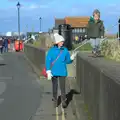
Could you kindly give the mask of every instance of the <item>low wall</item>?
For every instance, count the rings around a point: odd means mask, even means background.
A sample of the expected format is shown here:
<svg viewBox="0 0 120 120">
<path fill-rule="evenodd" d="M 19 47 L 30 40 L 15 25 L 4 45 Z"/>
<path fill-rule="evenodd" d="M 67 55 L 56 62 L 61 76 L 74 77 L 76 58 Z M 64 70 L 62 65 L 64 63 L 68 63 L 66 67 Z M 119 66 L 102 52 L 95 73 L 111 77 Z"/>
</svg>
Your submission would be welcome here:
<svg viewBox="0 0 120 120">
<path fill-rule="evenodd" d="M 88 54 L 79 53 L 78 57 L 77 55 L 76 75 L 76 80 L 77 84 L 75 85 L 78 85 L 80 89 L 80 95 L 83 101 L 83 103 L 86 108 L 89 115 L 91 119 L 89 120 L 120 120 L 120 78 L 120 63 L 114 62 L 115 61 L 106 60 L 103 58 L 96 58 L 88 57 Z"/>
<path fill-rule="evenodd" d="M 40 73 L 43 68 L 45 64 L 45 60 L 46 50 L 45 49 L 37 48 L 31 45 L 25 44 L 24 47 L 24 52 L 26 56 L 34 65 L 38 70 L 39 68 Z"/>
</svg>

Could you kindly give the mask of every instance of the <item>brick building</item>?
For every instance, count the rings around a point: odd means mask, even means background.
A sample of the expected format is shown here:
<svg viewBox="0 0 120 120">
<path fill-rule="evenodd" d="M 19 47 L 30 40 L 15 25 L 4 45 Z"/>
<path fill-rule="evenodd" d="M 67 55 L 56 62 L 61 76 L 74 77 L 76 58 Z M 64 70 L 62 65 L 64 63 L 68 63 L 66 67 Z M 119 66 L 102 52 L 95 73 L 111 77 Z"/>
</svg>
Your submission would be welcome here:
<svg viewBox="0 0 120 120">
<path fill-rule="evenodd" d="M 87 17 L 81 17 L 83 16 L 79 17 L 66 17 L 62 19 L 59 19 L 55 18 L 55 29 L 57 29 L 60 24 L 70 24 L 72 28 L 73 38 L 75 38 L 75 36 L 79 36 L 77 37 L 84 36 L 85 35 L 86 29 L 88 23 L 89 17 L 85 16 Z"/>
<path fill-rule="evenodd" d="M 61 19 L 55 18 L 55 29 L 57 29 L 60 24 L 65 24 L 65 20 L 63 19 Z"/>
</svg>

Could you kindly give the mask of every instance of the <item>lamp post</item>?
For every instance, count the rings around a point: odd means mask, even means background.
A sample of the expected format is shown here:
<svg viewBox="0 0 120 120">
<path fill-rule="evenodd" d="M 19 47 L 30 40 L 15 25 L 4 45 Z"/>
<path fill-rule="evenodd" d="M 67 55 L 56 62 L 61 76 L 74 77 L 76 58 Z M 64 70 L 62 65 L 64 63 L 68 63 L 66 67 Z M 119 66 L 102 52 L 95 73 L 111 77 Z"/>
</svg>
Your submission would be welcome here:
<svg viewBox="0 0 120 120">
<path fill-rule="evenodd" d="M 21 4 L 18 2 L 16 6 L 17 6 L 18 12 L 18 30 L 19 42 L 19 52 L 20 50 L 20 10 Z"/>
<path fill-rule="evenodd" d="M 41 31 L 41 22 L 42 18 L 41 17 L 39 18 L 40 24 L 40 33 Z"/>
</svg>

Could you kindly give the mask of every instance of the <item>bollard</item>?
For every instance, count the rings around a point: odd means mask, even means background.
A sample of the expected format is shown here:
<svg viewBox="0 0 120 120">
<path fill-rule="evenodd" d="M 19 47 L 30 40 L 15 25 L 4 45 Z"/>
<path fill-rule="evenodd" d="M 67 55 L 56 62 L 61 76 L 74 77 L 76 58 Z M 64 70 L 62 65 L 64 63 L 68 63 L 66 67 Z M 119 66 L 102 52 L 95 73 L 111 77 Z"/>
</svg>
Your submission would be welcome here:
<svg viewBox="0 0 120 120">
<path fill-rule="evenodd" d="M 72 50 L 72 32 L 71 25 L 67 24 L 60 24 L 58 27 L 58 33 L 63 36 L 65 40 L 64 45 L 69 49 L 67 50 Z"/>
</svg>

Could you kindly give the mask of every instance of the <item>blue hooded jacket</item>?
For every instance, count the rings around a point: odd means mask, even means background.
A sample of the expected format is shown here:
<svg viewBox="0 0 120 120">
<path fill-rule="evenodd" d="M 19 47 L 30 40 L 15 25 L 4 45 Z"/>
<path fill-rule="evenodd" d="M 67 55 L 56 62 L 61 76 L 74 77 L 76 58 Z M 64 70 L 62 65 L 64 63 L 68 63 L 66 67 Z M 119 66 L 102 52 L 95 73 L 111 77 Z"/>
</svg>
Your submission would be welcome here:
<svg viewBox="0 0 120 120">
<path fill-rule="evenodd" d="M 66 64 L 68 64 L 72 63 L 72 59 L 71 61 L 70 56 L 68 49 L 67 51 L 67 48 L 63 47 L 59 48 L 57 46 L 53 46 L 52 49 L 51 47 L 47 54 L 46 59 L 46 70 L 51 70 L 53 76 L 67 76 L 68 75 L 67 71 L 67 67 Z M 60 55 L 58 59 L 56 61 L 52 67 L 51 69 L 51 66 L 52 62 L 56 59 L 59 54 Z M 62 51 L 63 52 L 60 54 L 60 53 L 61 49 Z"/>
</svg>

